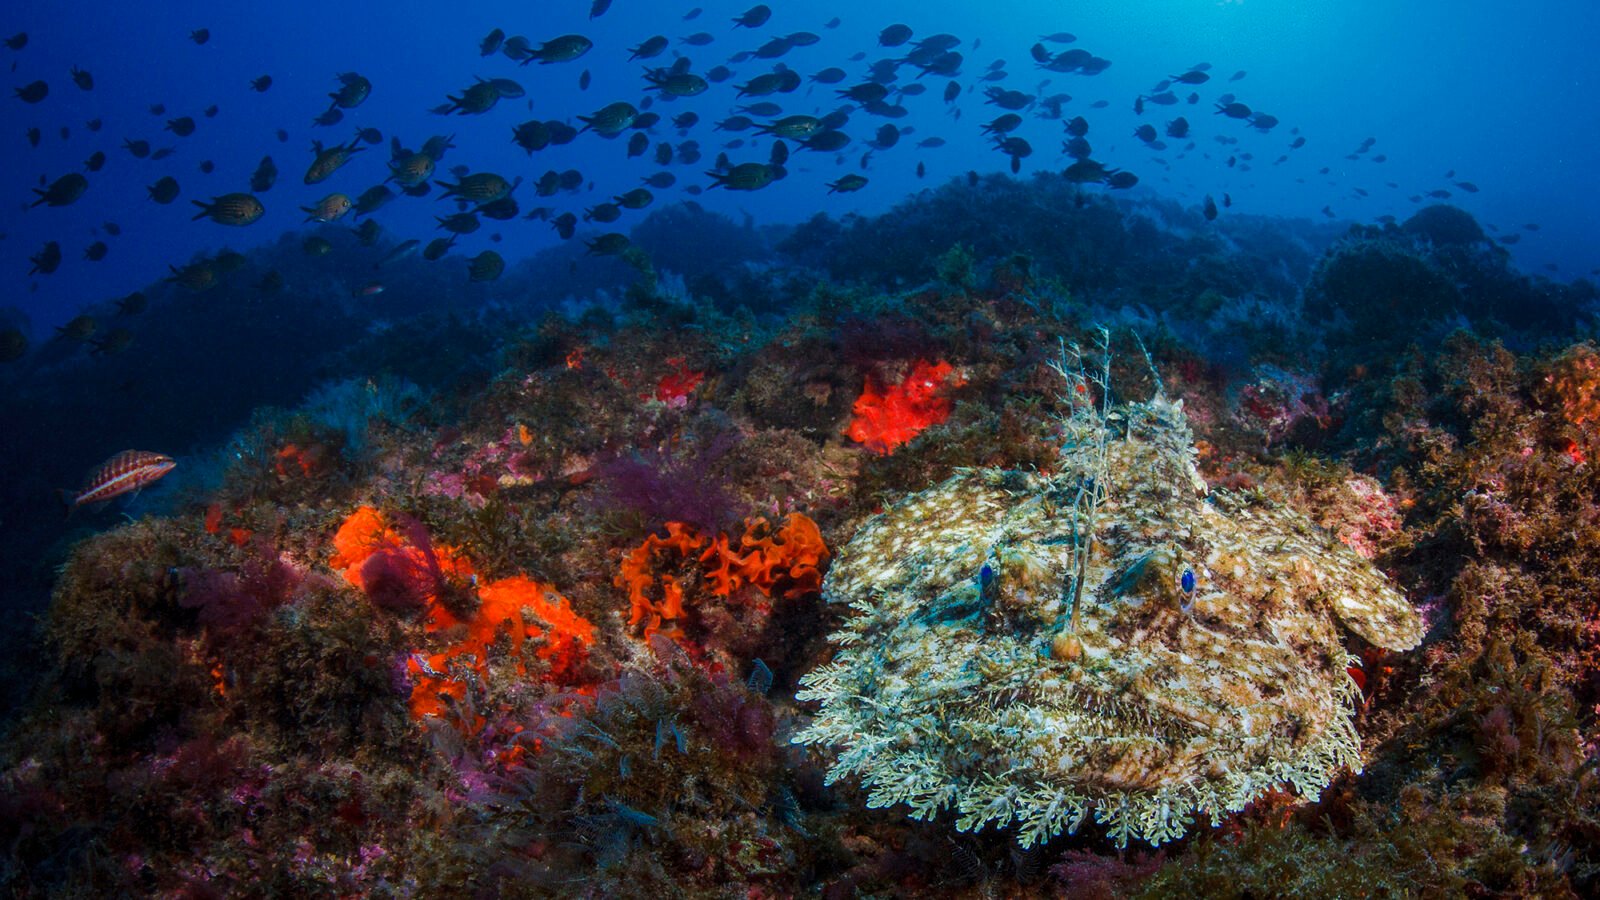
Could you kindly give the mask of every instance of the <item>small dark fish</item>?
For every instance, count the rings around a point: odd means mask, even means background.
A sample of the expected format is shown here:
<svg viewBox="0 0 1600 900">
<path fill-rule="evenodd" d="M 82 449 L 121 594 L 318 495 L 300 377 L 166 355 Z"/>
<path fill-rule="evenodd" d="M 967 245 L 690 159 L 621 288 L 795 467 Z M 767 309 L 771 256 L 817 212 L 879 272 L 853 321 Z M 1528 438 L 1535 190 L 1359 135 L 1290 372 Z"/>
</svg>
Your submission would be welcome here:
<svg viewBox="0 0 1600 900">
<path fill-rule="evenodd" d="M 833 182 L 828 182 L 829 193 L 844 193 L 855 192 L 866 186 L 869 180 L 864 177 L 853 173 L 848 174 Z"/>
<path fill-rule="evenodd" d="M 912 37 L 913 31 L 911 27 L 903 24 L 892 24 L 881 31 L 878 38 L 879 45 L 886 48 L 898 47 L 906 43 Z"/>
<path fill-rule="evenodd" d="M 209 118 L 215 118 L 219 111 L 219 107 L 214 104 L 207 107 L 203 112 L 204 117 Z"/>
<path fill-rule="evenodd" d="M 148 109 L 149 113 L 154 116 L 164 116 L 167 110 L 165 104 L 161 103 L 151 105 Z"/>
<path fill-rule="evenodd" d="M 1465 181 L 1464 181 L 1454 183 L 1456 187 L 1468 193 L 1476 193 L 1480 190 L 1474 183 Z"/>
<path fill-rule="evenodd" d="M 727 172 L 713 170 L 706 173 L 713 181 L 712 187 L 720 186 L 729 190 L 752 191 L 766 187 L 779 177 L 779 169 L 764 163 L 750 162 L 734 166 Z"/>
<path fill-rule="evenodd" d="M 651 192 L 643 188 L 636 188 L 617 196 L 613 197 L 613 203 L 622 208 L 634 210 L 645 208 L 653 202 L 654 197 Z"/>
<path fill-rule="evenodd" d="M 7 48 L 14 51 L 18 51 L 24 48 L 30 39 L 26 32 L 20 32 L 5 39 L 4 43 Z"/>
<path fill-rule="evenodd" d="M 631 126 L 639 114 L 635 107 L 623 100 L 606 106 L 591 115 L 577 117 L 585 125 L 579 132 L 592 130 L 603 137 L 614 137 Z"/>
<path fill-rule="evenodd" d="M 351 296 L 355 298 L 372 297 L 383 293 L 386 289 L 385 285 L 380 281 L 376 280 L 371 280 L 364 285 L 358 288 L 352 289 Z"/>
<path fill-rule="evenodd" d="M 1204 218 L 1208 221 L 1214 221 L 1218 215 L 1218 209 L 1214 200 L 1211 195 L 1207 194 L 1204 199 L 1202 211 Z"/>
<path fill-rule="evenodd" d="M 663 189 L 672 187 L 676 182 L 676 176 L 670 172 L 659 172 L 642 179 L 643 183 L 651 187 Z"/>
<path fill-rule="evenodd" d="M 88 91 L 94 89 L 94 80 L 92 74 L 75 66 L 71 70 L 71 77 L 75 84 L 82 90 Z"/>
<path fill-rule="evenodd" d="M 564 240 L 570 240 L 574 235 L 577 222 L 577 218 L 571 211 L 560 215 L 551 220 L 551 224 L 556 230 L 560 238 Z"/>
<path fill-rule="evenodd" d="M 33 189 L 39 198 L 32 203 L 32 207 L 43 205 L 55 207 L 70 205 L 80 198 L 88 187 L 88 180 L 80 173 L 70 173 L 57 179 L 44 189 Z"/>
<path fill-rule="evenodd" d="M 1246 70 L 1237 70 L 1229 79 L 1229 83 L 1241 80 L 1246 77 L 1247 73 Z"/>
<path fill-rule="evenodd" d="M 161 205 L 169 204 L 177 198 L 180 192 L 180 186 L 175 178 L 169 175 L 161 178 L 154 184 L 147 187 L 149 199 Z"/>
<path fill-rule="evenodd" d="M 590 70 L 586 69 L 580 74 L 578 81 L 578 87 L 580 91 L 586 91 L 592 82 L 592 78 Z"/>
<path fill-rule="evenodd" d="M 1176 139 L 1183 139 L 1188 135 L 1189 129 L 1189 123 L 1184 117 L 1179 117 L 1167 124 L 1166 131 L 1167 136 Z"/>
<path fill-rule="evenodd" d="M 364 247 L 372 247 L 376 245 L 382 234 L 381 226 L 374 219 L 368 219 L 353 230 L 359 244 Z"/>
<path fill-rule="evenodd" d="M 616 232 L 612 232 L 601 235 L 594 240 L 585 242 L 589 255 L 619 255 L 626 251 L 632 244 L 626 235 Z"/>
<path fill-rule="evenodd" d="M 520 178 L 514 182 L 492 172 L 458 175 L 459 181 L 454 184 L 442 181 L 436 183 L 444 192 L 440 199 L 455 197 L 471 203 L 485 203 L 500 199 L 510 194 L 520 182 Z"/>
<path fill-rule="evenodd" d="M 110 235 L 115 237 L 121 234 L 120 226 L 114 222 L 108 221 L 102 224 L 102 228 Z"/>
<path fill-rule="evenodd" d="M 348 162 L 353 154 L 365 149 L 359 143 L 359 139 L 354 139 L 348 144 L 324 148 L 320 141 L 313 141 L 314 160 L 308 168 L 303 180 L 308 185 L 319 183 L 327 179 L 337 170 Z"/>
<path fill-rule="evenodd" d="M 659 69 L 647 72 L 645 76 L 651 87 L 660 91 L 663 96 L 684 97 L 696 96 L 706 91 L 710 84 L 703 78 L 690 72 L 666 73 Z"/>
<path fill-rule="evenodd" d="M 264 214 L 264 207 L 260 200 L 249 193 L 228 193 L 215 198 L 209 203 L 195 200 L 190 202 L 201 209 L 192 219 L 210 218 L 220 224 L 232 226 L 246 226 L 255 222 Z"/>
<path fill-rule="evenodd" d="M 589 16 L 591 20 L 599 17 L 609 10 L 612 0 L 592 0 Z"/>
<path fill-rule="evenodd" d="M 455 244 L 456 236 L 436 238 L 430 241 L 422 251 L 422 259 L 429 261 L 436 261 L 446 255 Z"/>
<path fill-rule="evenodd" d="M 706 32 L 699 32 L 679 39 L 681 43 L 691 46 L 704 46 L 708 45 L 714 41 L 714 36 Z"/>
<path fill-rule="evenodd" d="M 281 128 L 276 131 L 275 136 L 280 143 L 286 143 L 289 139 L 289 133 L 284 129 Z"/>
<path fill-rule="evenodd" d="M 492 250 L 485 250 L 468 261 L 468 268 L 469 280 L 473 282 L 485 282 L 497 280 L 505 269 L 506 263 L 501 255 Z"/>
<path fill-rule="evenodd" d="M 135 315 L 145 310 L 148 305 L 148 300 L 145 294 L 141 292 L 135 292 L 120 300 L 116 301 L 119 315 Z"/>
<path fill-rule="evenodd" d="M 353 207 L 353 212 L 356 217 L 370 215 L 395 198 L 396 194 L 384 184 L 380 184 L 368 189 L 358 196 Z"/>
<path fill-rule="evenodd" d="M 665 50 L 669 44 L 669 39 L 663 35 L 656 35 L 647 39 L 636 46 L 630 49 L 629 60 L 648 59 L 653 58 Z"/>
<path fill-rule="evenodd" d="M 771 19 L 772 11 L 768 6 L 761 4 L 753 7 L 733 19 L 735 27 L 757 28 L 763 25 Z"/>
<path fill-rule="evenodd" d="M 593 45 L 592 41 L 585 36 L 574 34 L 568 34 L 547 41 L 538 48 L 531 51 L 531 55 L 522 61 L 523 66 L 535 58 L 542 64 L 568 62 L 578 59 L 589 51 Z"/>
<path fill-rule="evenodd" d="M 156 149 L 151 153 L 149 158 L 154 161 L 162 160 L 171 157 L 176 151 L 175 147 L 168 146 Z"/>
<path fill-rule="evenodd" d="M 1022 124 L 1022 117 L 1014 113 L 1007 113 L 981 126 L 982 133 L 993 135 L 1003 135 L 1014 130 Z"/>
<path fill-rule="evenodd" d="M 107 333 L 106 337 L 97 341 L 89 341 L 95 348 L 90 355 L 98 356 L 122 352 L 132 345 L 134 337 L 132 332 L 124 328 L 116 328 Z"/>
<path fill-rule="evenodd" d="M 529 39 L 521 35 L 505 38 L 500 48 L 502 55 L 517 62 L 522 63 L 532 59 L 533 50 Z"/>
<path fill-rule="evenodd" d="M 275 183 L 278 171 L 270 155 L 263 158 L 250 178 L 250 186 L 253 191 L 258 193 L 265 192 L 271 189 Z"/>
<path fill-rule="evenodd" d="M 273 80 L 270 75 L 263 75 L 256 78 L 251 81 L 251 89 L 257 92 L 265 92 L 272 86 Z"/>
<path fill-rule="evenodd" d="M 650 144 L 649 136 L 642 132 L 637 132 L 630 137 L 627 148 L 627 158 L 635 158 L 643 155 L 648 151 Z"/>
<path fill-rule="evenodd" d="M 196 45 L 205 45 L 209 40 L 211 35 L 209 29 L 205 28 L 201 28 L 195 30 L 190 33 L 189 37 Z"/>
<path fill-rule="evenodd" d="M 342 217 L 352 209 L 354 204 L 350 197 L 343 193 L 335 192 L 326 196 L 313 205 L 299 208 L 307 214 L 306 222 L 328 223 L 337 220 Z"/>
<path fill-rule="evenodd" d="M 192 117 L 187 116 L 169 120 L 164 128 L 179 137 L 186 137 L 193 134 L 196 128 L 196 123 Z"/>
<path fill-rule="evenodd" d="M 85 123 L 85 127 L 88 131 L 98 133 L 103 127 L 102 119 L 94 118 Z"/>
<path fill-rule="evenodd" d="M 59 268 L 62 256 L 59 244 L 53 240 L 46 243 L 40 252 L 30 257 L 32 267 L 29 274 L 52 274 Z"/>
<path fill-rule="evenodd" d="M 102 151 L 96 151 L 85 161 L 85 168 L 91 172 L 98 172 L 104 165 L 106 161 L 106 154 Z"/>
<path fill-rule="evenodd" d="M 49 91 L 48 84 L 42 80 L 38 80 L 15 90 L 16 97 L 26 103 L 35 104 L 45 99 Z"/>
<path fill-rule="evenodd" d="M 481 223 L 473 212 L 464 212 L 445 217 L 436 217 L 438 227 L 457 235 L 472 233 L 480 229 Z"/>
<path fill-rule="evenodd" d="M 479 45 L 480 55 L 485 57 L 490 56 L 499 50 L 506 36 L 504 31 L 499 28 L 495 28 L 481 40 Z"/>
<path fill-rule="evenodd" d="M 339 89 L 329 94 L 330 99 L 335 106 L 345 109 L 351 109 L 357 107 L 369 97 L 372 89 L 372 84 L 370 80 L 355 72 L 340 73 L 337 77 L 341 85 Z"/>
<path fill-rule="evenodd" d="M 30 127 L 26 133 L 30 146 L 37 148 L 41 142 L 42 134 L 39 128 L 35 127 Z"/>
<path fill-rule="evenodd" d="M 338 124 L 343 121 L 344 115 L 343 111 L 336 107 L 333 107 L 313 118 L 313 126 L 328 127 Z"/>
<path fill-rule="evenodd" d="M 799 142 L 804 148 L 818 152 L 835 152 L 842 149 L 852 141 L 849 135 L 841 131 L 835 130 L 827 130 Z"/>
<path fill-rule="evenodd" d="M 538 120 L 531 120 L 516 126 L 513 130 L 513 141 L 531 155 L 535 151 L 542 150 L 552 143 L 550 130 L 545 122 Z"/>
<path fill-rule="evenodd" d="M 99 261 L 104 259 L 108 252 L 108 245 L 103 241 L 96 241 L 88 246 L 85 250 L 84 258 L 89 261 Z"/>
<path fill-rule="evenodd" d="M 1137 176 L 1130 172 L 1123 171 L 1119 171 L 1110 174 L 1106 180 L 1107 187 L 1114 189 L 1127 189 L 1135 186 L 1138 182 Z"/>
<path fill-rule="evenodd" d="M 478 205 L 473 211 L 486 218 L 501 221 L 506 221 L 514 218 L 519 214 L 520 210 L 516 197 L 507 196 Z M 497 236 L 491 236 L 491 240 L 498 240 Z"/>
<path fill-rule="evenodd" d="M 615 203 L 601 203 L 585 211 L 584 217 L 585 221 L 593 221 L 603 223 L 609 223 L 617 221 L 621 214 L 621 208 Z"/>
</svg>

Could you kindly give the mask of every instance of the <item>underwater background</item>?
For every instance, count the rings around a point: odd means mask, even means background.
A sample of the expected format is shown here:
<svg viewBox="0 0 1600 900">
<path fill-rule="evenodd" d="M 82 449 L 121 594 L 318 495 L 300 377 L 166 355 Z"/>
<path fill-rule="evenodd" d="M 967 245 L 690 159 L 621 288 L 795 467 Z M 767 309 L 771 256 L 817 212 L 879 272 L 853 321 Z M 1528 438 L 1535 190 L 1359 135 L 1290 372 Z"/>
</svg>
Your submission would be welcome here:
<svg viewBox="0 0 1600 900">
<path fill-rule="evenodd" d="M 1182 2 L 781 4 L 561 0 L 542 4 L 14 4 L 0 13 L 5 199 L 0 211 L 0 605 L 0 885 L 13 896 L 1593 896 L 1600 881 L 1600 474 L 1600 347 L 1596 347 L 1600 7 L 1575 3 Z M 913 702 L 922 685 L 982 695 L 978 711 Z M 1022 654 L 987 668 L 997 635 Z M 984 520 L 993 505 L 1051 513 Z"/>
</svg>

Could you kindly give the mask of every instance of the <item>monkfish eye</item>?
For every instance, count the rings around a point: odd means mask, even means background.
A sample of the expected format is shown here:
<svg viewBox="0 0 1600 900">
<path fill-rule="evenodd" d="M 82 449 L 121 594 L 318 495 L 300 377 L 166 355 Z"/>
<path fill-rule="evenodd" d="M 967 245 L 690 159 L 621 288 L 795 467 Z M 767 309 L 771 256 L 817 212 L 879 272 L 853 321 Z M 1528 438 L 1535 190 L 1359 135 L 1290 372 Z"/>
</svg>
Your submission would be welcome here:
<svg viewBox="0 0 1600 900">
<path fill-rule="evenodd" d="M 1186 568 L 1181 576 L 1180 583 L 1181 590 L 1186 594 L 1191 594 L 1195 591 L 1197 584 L 1196 577 L 1192 569 Z"/>
</svg>

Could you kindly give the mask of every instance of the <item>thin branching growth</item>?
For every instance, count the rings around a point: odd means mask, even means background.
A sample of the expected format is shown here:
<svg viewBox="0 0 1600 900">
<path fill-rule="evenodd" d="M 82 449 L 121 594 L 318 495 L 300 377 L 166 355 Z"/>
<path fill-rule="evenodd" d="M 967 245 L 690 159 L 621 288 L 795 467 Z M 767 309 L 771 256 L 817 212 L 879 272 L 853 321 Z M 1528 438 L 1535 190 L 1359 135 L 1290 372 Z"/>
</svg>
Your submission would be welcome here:
<svg viewBox="0 0 1600 900">
<path fill-rule="evenodd" d="M 1064 591 L 1070 598 L 1067 632 L 1074 632 L 1087 566 L 1093 551 L 1098 513 L 1104 501 L 1108 459 L 1107 449 L 1111 408 L 1109 331 L 1100 327 L 1098 343 L 1099 370 L 1077 343 L 1067 344 L 1063 341 L 1060 360 L 1050 365 L 1066 380 L 1069 412 L 1063 421 L 1065 449 L 1084 446 L 1092 447 L 1087 469 L 1081 473 L 1074 490 L 1071 506 L 1073 545 L 1071 582 Z"/>
</svg>

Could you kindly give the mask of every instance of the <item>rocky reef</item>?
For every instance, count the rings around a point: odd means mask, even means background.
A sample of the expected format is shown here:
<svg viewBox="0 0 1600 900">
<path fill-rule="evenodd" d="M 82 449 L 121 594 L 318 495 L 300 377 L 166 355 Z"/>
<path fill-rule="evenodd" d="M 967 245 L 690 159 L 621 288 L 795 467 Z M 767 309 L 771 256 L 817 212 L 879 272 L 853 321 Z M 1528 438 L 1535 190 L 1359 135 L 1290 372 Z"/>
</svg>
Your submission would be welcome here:
<svg viewBox="0 0 1600 900">
<path fill-rule="evenodd" d="M 580 300 L 535 304 L 567 257 L 508 273 L 481 307 L 428 308 L 366 330 L 345 310 L 351 344 L 292 374 L 300 397 L 246 413 L 221 402 L 203 368 L 176 384 L 174 403 L 239 413 L 220 434 L 189 418 L 175 472 L 126 511 L 83 509 L 66 527 L 28 518 L 29 578 L 50 573 L 38 642 L 5 660 L 28 690 L 0 741 L 0 887 L 14 896 L 1148 896 L 1589 896 L 1600 886 L 1600 611 L 1592 581 L 1600 566 L 1600 366 L 1593 287 L 1521 276 L 1450 212 L 1405 225 L 1340 230 L 1076 195 L 1060 184 L 977 178 L 949 183 L 876 218 L 761 231 L 719 220 L 707 233 L 741 233 L 684 281 L 670 241 L 561 283 Z M 8 396 L 45 425 L 55 409 L 102 423 L 104 439 L 153 448 L 129 416 L 96 416 L 93 364 L 139 373 L 137 357 L 89 361 L 59 349 Z M 1405 331 L 1381 297 L 1427 288 L 1428 323 Z M 195 304 L 153 298 L 148 321 L 182 336 Z M 57 444 L 7 446 L 18 471 L 45 470 Z M 678 236 L 707 215 L 685 205 L 661 220 Z M 935 240 L 942 221 L 960 221 L 968 240 Z M 866 235 L 882 254 L 841 249 Z"/>
</svg>

